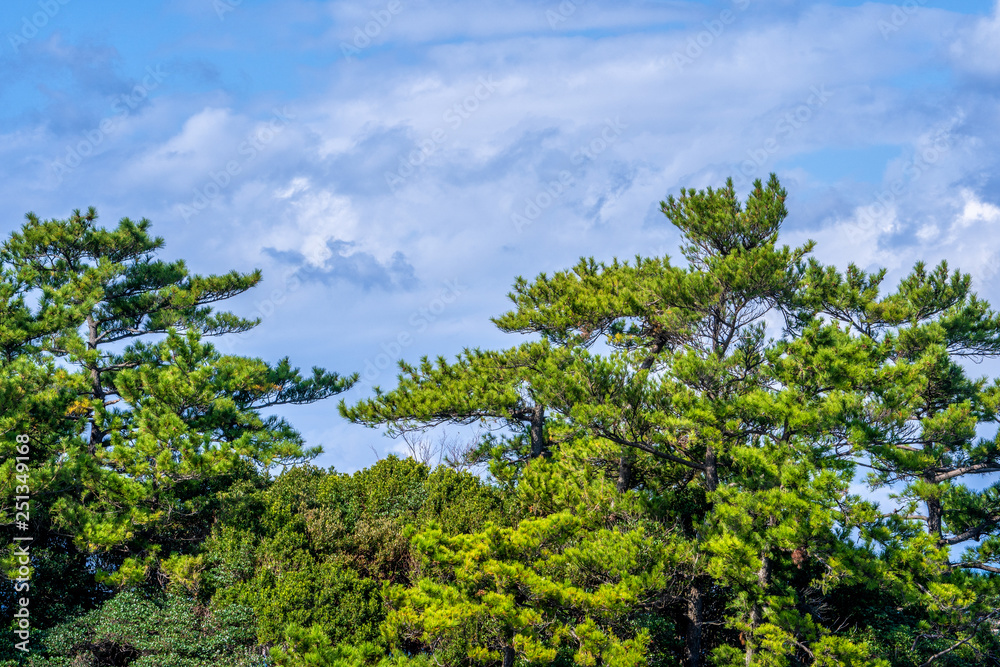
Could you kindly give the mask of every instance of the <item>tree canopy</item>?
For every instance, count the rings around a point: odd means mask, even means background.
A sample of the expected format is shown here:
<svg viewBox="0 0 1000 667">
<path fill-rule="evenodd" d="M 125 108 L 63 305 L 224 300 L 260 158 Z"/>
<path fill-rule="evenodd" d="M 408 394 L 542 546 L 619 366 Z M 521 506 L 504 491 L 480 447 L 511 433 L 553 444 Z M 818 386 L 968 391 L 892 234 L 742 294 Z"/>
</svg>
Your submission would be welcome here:
<svg viewBox="0 0 1000 667">
<path fill-rule="evenodd" d="M 264 413 L 271 406 L 320 400 L 348 389 L 356 378 L 222 354 L 204 340 L 256 325 L 212 305 L 255 286 L 260 273 L 190 276 L 182 262 L 160 263 L 146 221 L 100 230 L 92 211 L 61 222 L 30 219 L 2 248 L 0 397 L 12 480 L 14 433 L 28 433 L 33 443 L 33 590 L 51 604 L 37 664 L 533 667 L 537 665 L 889 666 L 999 664 L 1000 439 L 1000 380 L 976 376 L 974 361 L 1000 356 L 1000 316 L 973 292 L 969 275 L 920 263 L 891 290 L 884 285 L 887 272 L 825 266 L 812 256 L 812 241 L 795 248 L 780 244 L 787 194 L 774 175 L 740 200 L 731 181 L 720 189 L 683 190 L 660 205 L 679 237 L 679 258 L 638 256 L 628 261 L 585 258 L 569 269 L 513 282 L 510 310 L 492 319 L 498 329 L 522 338 L 503 350 L 468 347 L 455 357 L 402 361 L 396 386 L 338 405 L 342 418 L 392 435 L 431 439 L 440 428 L 480 428 L 451 466 L 393 457 L 350 475 L 309 465 L 313 453 L 289 423 Z M 14 485 L 4 489 L 5 516 L 12 525 Z M 215 640 L 196 650 L 188 638 L 212 634 Z M 125 618 L 137 609 L 160 626 Z"/>
<path fill-rule="evenodd" d="M 212 305 L 252 288 L 261 278 L 260 271 L 204 276 L 190 274 L 182 261 L 166 262 L 155 258 L 165 241 L 149 234 L 150 221 L 122 219 L 113 230 L 99 227 L 93 209 L 60 220 L 41 220 L 33 214 L 0 248 L 5 316 L 0 326 L 5 351 L 0 361 L 4 421 L 2 503 L 8 529 L 13 529 L 18 486 L 31 489 L 30 529 L 36 621 L 86 609 L 118 587 L 172 579 L 196 558 L 190 547 L 209 535 L 219 494 L 241 477 L 265 475 L 274 467 L 305 461 L 313 454 L 287 421 L 261 413 L 270 406 L 317 401 L 341 392 L 357 380 L 316 368 L 305 377 L 284 358 L 276 364 L 219 353 L 205 338 L 248 330 L 258 323 L 215 309 Z M 30 442 L 30 465 L 19 481 L 15 456 L 16 434 Z M 5 590 L 4 607 L 10 609 L 16 596 Z"/>
</svg>

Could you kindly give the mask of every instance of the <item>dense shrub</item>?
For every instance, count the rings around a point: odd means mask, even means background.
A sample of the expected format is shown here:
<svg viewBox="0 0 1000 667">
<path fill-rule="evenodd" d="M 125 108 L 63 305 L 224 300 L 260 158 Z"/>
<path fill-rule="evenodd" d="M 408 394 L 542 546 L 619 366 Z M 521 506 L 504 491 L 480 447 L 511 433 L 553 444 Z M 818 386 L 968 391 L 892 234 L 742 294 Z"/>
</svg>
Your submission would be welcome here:
<svg viewBox="0 0 1000 667">
<path fill-rule="evenodd" d="M 245 606 L 233 605 L 217 610 L 207 608 L 190 598 L 172 595 L 146 594 L 140 591 L 126 591 L 115 596 L 97 609 L 62 623 L 35 636 L 32 641 L 28 664 L 39 667 L 95 667 L 107 665 L 129 665 L 133 667 L 249 667 L 266 664 L 262 653 L 255 643 L 253 610 Z"/>
</svg>

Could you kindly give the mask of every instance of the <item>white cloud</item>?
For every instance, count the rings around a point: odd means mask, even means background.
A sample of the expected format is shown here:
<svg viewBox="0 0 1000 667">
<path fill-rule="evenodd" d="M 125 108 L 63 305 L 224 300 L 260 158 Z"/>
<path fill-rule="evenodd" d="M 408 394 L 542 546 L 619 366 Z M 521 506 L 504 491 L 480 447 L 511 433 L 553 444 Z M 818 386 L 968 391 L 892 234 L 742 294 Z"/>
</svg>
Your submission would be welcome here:
<svg viewBox="0 0 1000 667">
<path fill-rule="evenodd" d="M 359 238 L 359 218 L 349 198 L 324 189 L 314 190 L 305 178 L 297 178 L 281 193 L 288 204 L 283 222 L 276 224 L 272 221 L 261 229 L 260 247 L 270 247 L 280 250 L 290 250 L 300 253 L 312 266 L 322 266 L 333 254 L 328 245 L 330 241 L 338 240 L 352 242 L 361 242 L 362 246 L 367 246 L 366 239 Z"/>
<path fill-rule="evenodd" d="M 349 371 L 371 355 L 450 279 L 469 287 L 405 353 L 451 354 L 465 345 L 514 343 L 495 332 L 487 319 L 509 306 L 503 297 L 514 277 L 565 268 L 582 255 L 603 258 L 676 253 L 676 232 L 657 210 L 657 201 L 682 186 L 717 185 L 770 138 L 778 139 L 755 175 L 778 171 L 793 198 L 785 243 L 815 238 L 820 259 L 843 266 L 850 261 L 902 275 L 918 259 L 951 259 L 953 264 L 989 277 L 1000 251 L 997 117 L 1000 113 L 995 90 L 952 80 L 953 72 L 996 72 L 999 14 L 977 20 L 925 6 L 885 39 L 877 26 L 893 9 L 874 2 L 852 7 L 755 1 L 681 69 L 675 60 L 728 3 L 582 3 L 552 30 L 545 14 L 560 2 L 452 2 L 409 1 L 360 56 L 346 63 L 338 47 L 384 3 L 247 2 L 223 21 L 192 0 L 180 21 L 191 28 L 128 59 L 203 61 L 218 71 L 218 81 L 169 79 L 148 109 L 132 114 L 102 151 L 57 188 L 41 186 L 41 168 L 64 153 L 68 136 L 54 134 L 31 116 L 12 119 L 0 141 L 7 176 L 0 184 L 10 221 L 30 210 L 59 215 L 94 202 L 108 221 L 122 215 L 151 217 L 171 252 L 208 272 L 265 265 L 266 296 L 283 288 L 288 267 L 261 253 L 264 248 L 295 254 L 314 266 L 330 267 L 351 256 L 371 276 L 401 253 L 420 281 L 410 292 L 365 292 L 360 283 L 310 284 L 281 305 L 253 343 L 264 356 L 284 356 L 289 340 L 313 362 Z M 186 225 L 176 211 L 236 155 L 240 142 L 285 102 L 294 107 L 296 120 L 253 158 L 205 210 Z M 839 177 L 832 165 L 791 163 L 818 150 L 896 146 L 901 156 L 869 170 L 885 174 L 883 183 L 858 183 Z M 445 134 L 395 193 L 384 177 L 437 131 Z M 779 124 L 824 85 L 832 96 L 790 131 L 779 133 Z M 456 124 L 445 115 L 475 93 L 482 77 L 491 77 L 498 87 Z M 510 216 L 525 209 L 527 199 L 548 202 L 519 234 Z M 580 152 L 602 140 L 608 118 L 626 127 L 590 158 Z M 942 135 L 950 146 L 913 174 L 914 161 Z M 870 208 L 898 177 L 906 187 L 874 213 Z M 538 196 L 565 171 L 572 184 L 548 200 Z M 319 409 L 307 427 L 311 433 L 332 433 L 324 422 Z M 359 460 L 330 443 L 330 462 Z M 275 47 L 245 37 L 273 33 Z M 56 70 L 37 78 L 58 89 Z"/>
<path fill-rule="evenodd" d="M 961 36 L 950 45 L 950 54 L 957 68 L 981 75 L 994 76 L 1000 73 L 1000 0 L 994 8 L 993 16 L 976 19 L 972 26 L 963 30 Z"/>
<path fill-rule="evenodd" d="M 128 168 L 132 179 L 147 182 L 152 180 L 178 184 L 193 184 L 206 178 L 211 171 L 220 169 L 220 157 L 231 151 L 238 142 L 241 126 L 245 127 L 245 120 L 237 117 L 231 109 L 206 107 L 187 118 L 178 132 L 134 161 Z"/>
<path fill-rule="evenodd" d="M 950 226 L 948 238 L 944 247 L 929 247 L 928 251 L 949 260 L 950 265 L 972 274 L 977 283 L 977 289 L 996 303 L 1000 294 L 996 287 L 987 282 L 991 278 L 997 274 L 1000 260 L 1000 234 L 996 234 L 1000 227 L 1000 209 L 997 205 L 983 200 L 973 191 L 967 189 L 960 192 L 961 209 L 954 218 Z"/>
<path fill-rule="evenodd" d="M 980 200 L 973 191 L 966 189 L 961 194 L 965 204 L 959 217 L 955 222 L 955 227 L 963 231 L 969 227 L 976 223 L 995 223 L 1000 222 L 1000 207 Z"/>
</svg>

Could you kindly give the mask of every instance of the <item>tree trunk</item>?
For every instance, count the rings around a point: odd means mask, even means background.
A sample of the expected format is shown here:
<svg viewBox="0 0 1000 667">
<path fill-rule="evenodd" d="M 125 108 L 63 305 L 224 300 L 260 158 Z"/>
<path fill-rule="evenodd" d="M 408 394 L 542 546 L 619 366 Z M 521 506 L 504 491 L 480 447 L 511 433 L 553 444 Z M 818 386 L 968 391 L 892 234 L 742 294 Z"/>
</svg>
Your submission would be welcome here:
<svg viewBox="0 0 1000 667">
<path fill-rule="evenodd" d="M 686 615 L 687 623 L 685 642 L 685 664 L 689 667 L 702 667 L 702 648 L 701 644 L 702 638 L 703 614 L 703 594 L 704 578 L 696 577 L 689 590 L 688 594 Z"/>
<path fill-rule="evenodd" d="M 647 370 L 651 368 L 657 356 L 663 349 L 667 340 L 665 334 L 660 334 L 656 339 L 650 350 L 650 354 L 646 358 L 641 364 L 639 368 L 642 370 Z"/>
<path fill-rule="evenodd" d="M 536 458 L 540 456 L 550 456 L 544 441 L 544 406 L 540 404 L 536 404 L 532 410 L 530 421 L 531 453 L 531 458 Z"/>
<path fill-rule="evenodd" d="M 935 497 L 927 499 L 926 503 L 928 516 L 927 525 L 928 533 L 940 540 L 942 535 L 942 524 L 943 508 L 939 497 Z M 934 484 L 934 477 L 932 473 L 923 478 L 929 483 Z"/>
<path fill-rule="evenodd" d="M 515 658 L 515 650 L 512 646 L 508 646 L 504 648 L 503 661 L 503 667 L 513 667 Z"/>
<path fill-rule="evenodd" d="M 633 480 L 634 453 L 631 448 L 622 446 L 620 453 L 617 486 L 618 493 L 624 493 L 632 488 Z"/>
<path fill-rule="evenodd" d="M 704 595 L 704 589 L 706 585 L 706 579 L 696 575 L 688 593 L 687 622 L 685 657 L 687 667 L 700 667 L 702 663 L 702 642 Z M 704 466 L 704 473 L 705 487 L 708 492 L 716 491 L 718 484 L 717 457 L 713 447 L 708 446 L 705 453 Z"/>
<path fill-rule="evenodd" d="M 88 445 L 88 450 L 91 455 L 95 455 L 103 440 L 105 433 L 96 426 L 96 416 L 92 411 L 90 423 L 91 430 Z M 100 374 L 96 365 L 90 371 L 91 389 L 94 399 L 103 401 L 105 397 Z M 88 315 L 86 320 L 88 328 L 88 350 L 97 350 L 98 336 L 97 325 L 92 316 Z"/>
<path fill-rule="evenodd" d="M 705 487 L 708 492 L 712 492 L 717 489 L 719 481 L 718 479 L 717 458 L 716 452 L 712 446 L 708 446 L 706 449 L 704 464 L 705 482 Z"/>
<path fill-rule="evenodd" d="M 702 667 L 702 641 L 704 606 L 704 594 L 708 579 L 696 575 L 688 593 L 686 642 L 685 649 L 685 660 L 687 667 Z M 708 446 L 705 453 L 704 464 L 704 479 L 706 491 L 711 492 L 715 491 L 718 486 L 717 454 L 712 446 Z"/>
<path fill-rule="evenodd" d="M 928 533 L 940 539 L 942 534 L 942 520 L 943 510 L 941 502 L 939 498 L 932 498 L 927 500 L 928 522 Z"/>
<path fill-rule="evenodd" d="M 763 617 L 762 609 L 760 603 L 755 603 L 752 608 L 750 616 L 750 631 L 746 638 L 746 648 L 745 663 L 747 667 L 751 666 L 755 652 L 753 643 L 755 631 L 759 626 Z M 762 593 L 766 593 L 767 587 L 769 586 L 771 570 L 771 562 L 769 557 L 765 555 L 762 559 L 762 563 L 757 573 L 758 582 L 762 589 Z"/>
</svg>

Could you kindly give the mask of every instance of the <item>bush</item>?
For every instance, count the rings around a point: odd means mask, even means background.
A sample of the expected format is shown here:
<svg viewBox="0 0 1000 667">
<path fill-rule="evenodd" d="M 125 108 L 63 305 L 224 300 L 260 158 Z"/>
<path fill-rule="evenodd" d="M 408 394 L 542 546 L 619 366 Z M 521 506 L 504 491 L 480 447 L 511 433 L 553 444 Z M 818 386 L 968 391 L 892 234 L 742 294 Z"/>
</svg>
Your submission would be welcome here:
<svg viewBox="0 0 1000 667">
<path fill-rule="evenodd" d="M 129 665 L 133 667 L 208 667 L 218 665 L 229 667 L 247 667 L 265 664 L 263 656 L 255 646 L 254 637 L 255 618 L 251 608 L 236 606 L 213 611 L 186 597 L 149 595 L 139 591 L 127 591 L 117 595 L 97 609 L 60 624 L 34 638 L 29 665 L 40 667 L 96 667 L 100 665 Z"/>
</svg>

